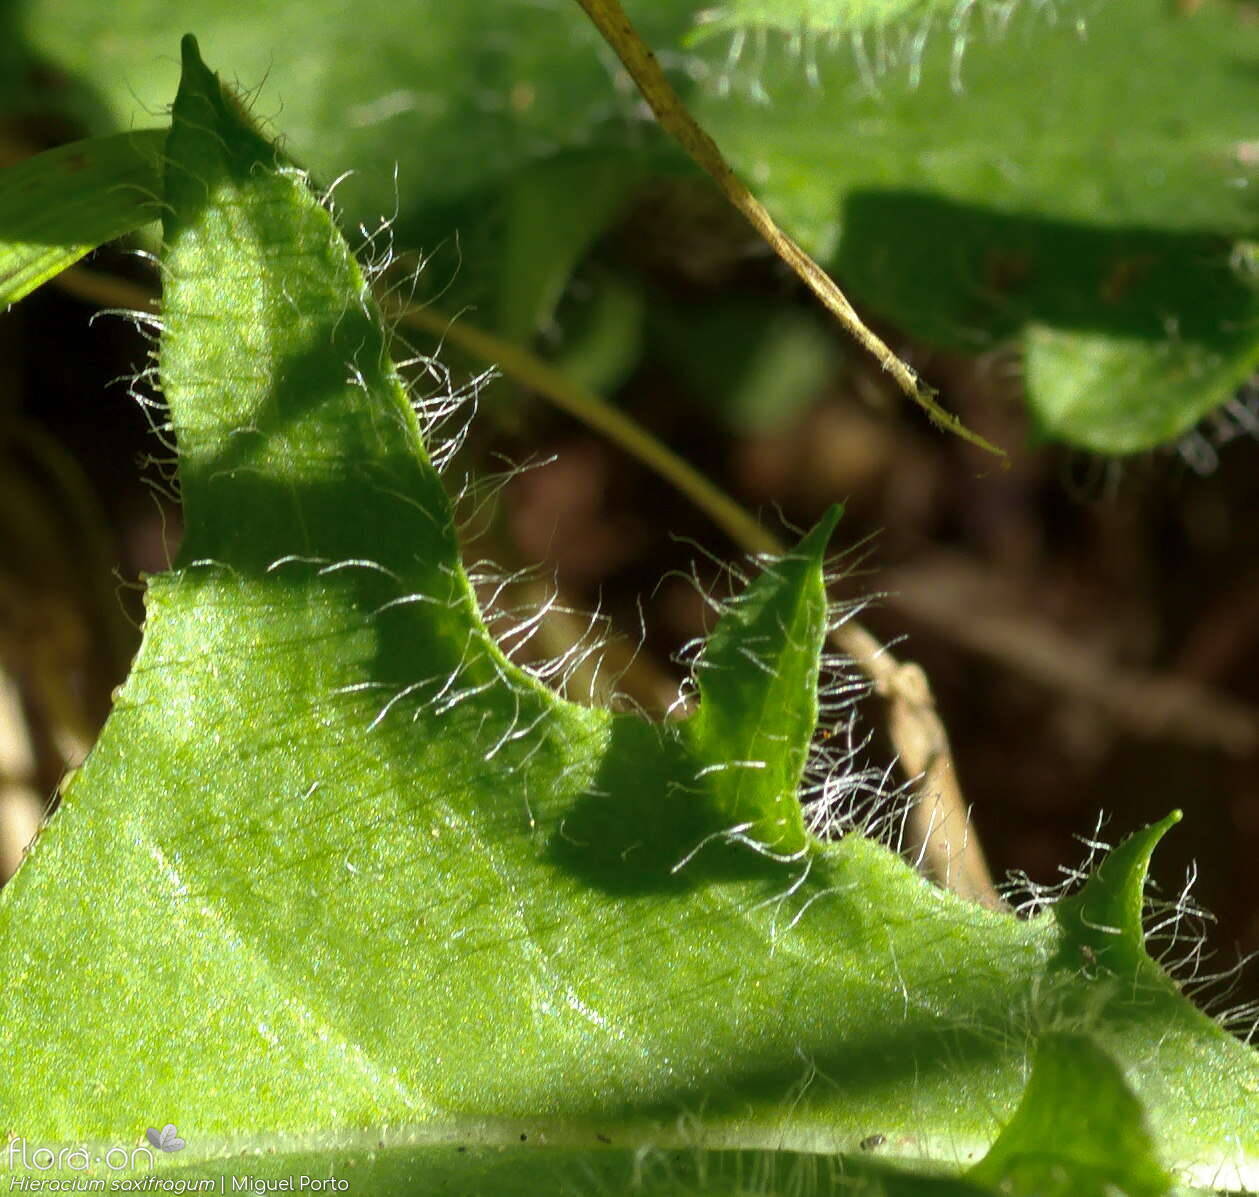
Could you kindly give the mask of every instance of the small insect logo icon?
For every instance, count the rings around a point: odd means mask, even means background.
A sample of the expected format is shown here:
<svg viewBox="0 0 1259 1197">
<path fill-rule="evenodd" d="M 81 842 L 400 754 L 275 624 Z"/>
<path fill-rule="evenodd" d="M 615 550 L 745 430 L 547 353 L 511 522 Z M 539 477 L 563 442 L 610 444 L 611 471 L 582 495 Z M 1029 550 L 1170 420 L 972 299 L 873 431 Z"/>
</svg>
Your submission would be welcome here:
<svg viewBox="0 0 1259 1197">
<path fill-rule="evenodd" d="M 146 1129 L 146 1137 L 152 1146 L 164 1152 L 172 1153 L 184 1149 L 185 1141 L 178 1136 L 177 1127 L 173 1124 L 166 1124 L 160 1131 L 152 1126 Z"/>
</svg>

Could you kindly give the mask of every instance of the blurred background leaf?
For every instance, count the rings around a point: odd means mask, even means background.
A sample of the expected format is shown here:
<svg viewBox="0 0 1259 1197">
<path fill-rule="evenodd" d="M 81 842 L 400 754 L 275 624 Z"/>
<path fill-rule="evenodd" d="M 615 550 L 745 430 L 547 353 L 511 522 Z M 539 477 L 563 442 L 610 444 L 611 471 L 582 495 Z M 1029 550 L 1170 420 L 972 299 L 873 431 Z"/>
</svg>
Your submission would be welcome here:
<svg viewBox="0 0 1259 1197">
<path fill-rule="evenodd" d="M 1026 387 L 1040 434 L 1108 453 L 1129 453 L 1174 439 L 1231 396 L 1259 361 L 1259 336 L 1250 276 L 1233 269 L 1235 241 L 1256 234 L 1255 180 L 1259 29 L 1245 6 L 1217 1 L 1188 9 L 1154 0 L 1038 5 L 817 4 L 811 0 L 755 0 L 702 9 L 689 0 L 631 6 L 631 14 L 735 165 L 785 226 L 877 314 L 931 343 L 977 351 L 1037 326 L 1057 334 L 1030 356 Z M 498 331 L 525 341 L 548 322 L 576 263 L 650 178 L 690 172 L 648 119 L 636 94 L 575 5 L 562 0 L 496 5 L 492 25 L 478 6 L 425 3 L 407 6 L 261 5 L 245 13 L 203 2 L 174 9 L 151 0 L 108 6 L 28 1 L 18 25 L 37 56 L 90 89 L 94 108 L 76 92 L 63 103 L 94 132 L 129 128 L 159 115 L 176 73 L 169 47 L 183 30 L 196 27 L 209 53 L 235 66 L 244 88 L 266 87 L 260 116 L 277 118 L 315 178 L 332 183 L 349 227 L 392 216 L 392 245 L 430 255 L 427 285 L 485 305 Z"/>
</svg>

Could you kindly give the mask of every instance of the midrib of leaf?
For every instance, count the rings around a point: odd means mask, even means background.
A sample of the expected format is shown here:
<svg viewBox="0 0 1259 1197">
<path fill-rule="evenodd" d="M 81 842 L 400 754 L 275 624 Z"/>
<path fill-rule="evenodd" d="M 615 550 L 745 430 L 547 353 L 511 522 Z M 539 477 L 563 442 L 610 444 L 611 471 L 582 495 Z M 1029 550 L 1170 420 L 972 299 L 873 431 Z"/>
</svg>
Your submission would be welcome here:
<svg viewBox="0 0 1259 1197">
<path fill-rule="evenodd" d="M 406 1153 L 406 1127 L 454 1146 L 478 1123 L 570 1139 L 595 1127 L 641 1140 L 853 1152 L 874 1132 L 898 1155 L 976 1156 L 1015 1106 L 1038 1029 L 1067 1017 L 1128 1067 L 1169 1158 L 1213 1168 L 1256 1157 L 1255 1056 L 1190 1008 L 1133 943 L 1110 975 L 1090 980 L 1070 926 L 998 916 L 930 887 L 882 847 L 853 836 L 784 865 L 721 838 L 730 822 L 693 793 L 700 759 L 673 729 L 558 702 L 503 659 L 477 619 L 448 516 L 358 272 L 325 213 L 232 108 L 189 45 L 171 142 L 163 379 L 180 443 L 190 537 L 175 571 L 151 583 L 144 646 L 105 733 L 28 862 L 0 898 L 0 1019 L 6 1056 L 31 1066 L 0 1073 L 0 1108 L 10 1129 L 35 1141 L 134 1140 L 146 1124 L 174 1120 L 189 1145 L 178 1166 L 230 1173 L 221 1145 L 256 1135 L 260 1110 L 278 1136 L 315 1135 L 327 1150 L 378 1125 L 387 1150 Z M 771 572 L 755 584 L 779 609 L 784 640 L 816 636 L 817 609 L 801 624 L 793 590 Z M 489 685 L 444 713 L 431 699 L 459 671 L 458 685 Z M 1120 873 L 1096 884 L 1139 889 L 1145 858 L 1120 858 Z M 822 545 L 814 541 L 803 574 L 820 588 Z M 1223 1075 L 1241 1096 L 1221 1109 L 1212 1088 Z M 431 677 L 381 719 L 384 704 Z M 292 336 L 308 357 L 277 351 Z"/>
</svg>

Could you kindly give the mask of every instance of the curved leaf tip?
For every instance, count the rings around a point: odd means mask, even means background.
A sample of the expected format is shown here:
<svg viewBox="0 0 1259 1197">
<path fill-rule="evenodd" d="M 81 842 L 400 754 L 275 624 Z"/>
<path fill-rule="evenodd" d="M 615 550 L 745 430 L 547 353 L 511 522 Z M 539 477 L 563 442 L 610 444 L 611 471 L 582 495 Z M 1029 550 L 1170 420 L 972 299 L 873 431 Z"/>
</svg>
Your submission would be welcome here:
<svg viewBox="0 0 1259 1197">
<path fill-rule="evenodd" d="M 696 666 L 701 707 L 687 725 L 688 738 L 702 766 L 697 776 L 728 825 L 730 833 L 776 856 L 790 857 L 805 851 L 808 839 L 798 793 L 818 715 L 817 685 L 828 611 L 822 565 L 826 546 L 841 514 L 834 505 L 792 553 L 766 565 L 764 572 L 728 605 Z"/>
<path fill-rule="evenodd" d="M 1060 901 L 1053 908 L 1055 918 L 1066 934 L 1069 949 L 1087 959 L 1097 959 L 1114 971 L 1132 971 L 1146 959 L 1142 921 L 1145 882 L 1154 849 L 1164 836 L 1182 817 L 1182 811 L 1175 810 L 1158 822 L 1134 833 L 1109 854 L 1079 892 Z"/>
</svg>

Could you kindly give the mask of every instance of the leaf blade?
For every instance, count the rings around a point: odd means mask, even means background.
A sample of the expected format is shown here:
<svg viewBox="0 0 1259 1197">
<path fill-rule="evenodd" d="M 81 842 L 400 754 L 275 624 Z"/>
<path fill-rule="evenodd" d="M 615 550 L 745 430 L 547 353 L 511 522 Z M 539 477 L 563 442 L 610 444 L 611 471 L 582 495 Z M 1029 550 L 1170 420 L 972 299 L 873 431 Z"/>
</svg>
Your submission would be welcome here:
<svg viewBox="0 0 1259 1197">
<path fill-rule="evenodd" d="M 161 187 L 160 162 L 167 131 L 150 130 L 88 139 L 46 151 L 0 172 L 0 307 L 14 303 L 105 242 L 129 234 L 158 218 Z"/>
<path fill-rule="evenodd" d="M 718 808 L 738 831 L 764 850 L 787 856 L 802 853 L 809 844 L 798 794 L 818 713 L 817 691 L 820 656 L 827 628 L 827 607 L 821 557 L 840 516 L 834 506 L 791 555 L 777 562 L 729 605 L 709 639 L 697 668 L 701 708 L 687 724 L 699 758 L 712 763 L 700 770 Z"/>
<path fill-rule="evenodd" d="M 339 1136 L 404 1125 L 450 1148 L 474 1128 L 497 1144 L 518 1121 L 556 1140 L 608 1132 L 663 1146 L 854 1152 L 879 1137 L 892 1155 L 961 1159 L 982 1152 L 1018 1101 L 1028 1046 L 1045 1020 L 1084 1017 L 1106 1050 L 1147 1070 L 1136 1087 L 1169 1160 L 1254 1168 L 1256 1057 L 1195 1012 L 1138 949 L 1115 959 L 1115 983 L 1098 985 L 1053 917 L 1022 924 L 932 888 L 884 847 L 854 835 L 783 862 L 719 840 L 729 815 L 692 795 L 698 753 L 682 728 L 563 704 L 507 662 L 485 634 L 460 565 L 448 510 L 355 263 L 301 178 L 229 104 L 187 43 L 188 72 L 169 149 L 168 298 L 161 367 L 184 462 L 190 537 L 175 570 L 151 583 L 144 645 L 104 733 L 24 867 L 0 895 L 0 1022 L 7 1056 L 39 1063 L 0 1074 L 0 1104 L 30 1141 L 131 1140 L 155 1123 L 179 1127 L 179 1168 L 225 1168 L 230 1144 L 257 1137 L 260 1103 L 279 1142 L 315 1139 L 332 1154 Z M 816 591 L 825 524 L 786 570 L 785 610 Z M 1144 878 L 1145 842 L 1116 865 L 1126 896 Z M 1238 1096 L 1222 1108 L 1212 1086 L 1223 1075 Z"/>
</svg>

